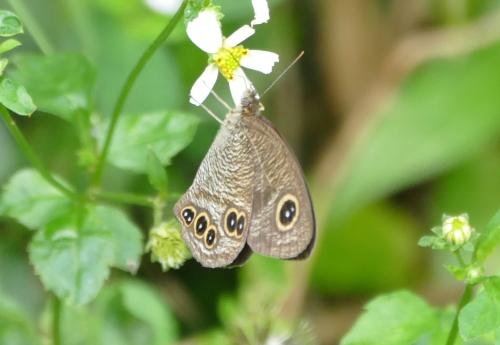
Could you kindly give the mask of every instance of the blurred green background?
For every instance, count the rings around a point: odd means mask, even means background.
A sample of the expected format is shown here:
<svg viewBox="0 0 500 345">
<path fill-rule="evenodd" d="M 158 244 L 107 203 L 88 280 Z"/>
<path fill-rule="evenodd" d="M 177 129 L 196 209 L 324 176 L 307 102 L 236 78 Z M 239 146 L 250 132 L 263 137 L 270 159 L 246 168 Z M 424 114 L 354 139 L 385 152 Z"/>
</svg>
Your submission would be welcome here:
<svg viewBox="0 0 500 345">
<path fill-rule="evenodd" d="M 265 115 L 272 120 L 294 148 L 308 179 L 318 218 L 319 234 L 313 256 L 305 262 L 280 262 L 255 255 L 244 268 L 207 270 L 192 260 L 179 269 L 165 273 L 144 254 L 136 277 L 115 271 L 94 303 L 87 308 L 65 307 L 63 319 L 68 322 L 64 344 L 98 344 L 92 338 L 98 328 L 106 344 L 223 344 L 225 333 L 242 340 L 251 328 L 266 336 L 295 330 L 297 339 L 306 334 L 319 344 L 336 344 L 351 326 L 367 300 L 377 294 L 401 288 L 415 290 L 435 305 L 445 306 L 456 301 L 462 289 L 442 267 L 447 259 L 416 246 L 419 237 L 440 221 L 442 214 L 469 213 L 473 226 L 480 230 L 500 207 L 500 0 L 271 0 L 271 22 L 257 27 L 257 33 L 245 43 L 247 47 L 279 52 L 281 61 L 271 76 L 248 72 L 258 90 L 264 90 L 301 50 L 306 51 L 302 60 L 264 97 Z M 163 27 L 171 14 L 157 12 L 142 0 L 0 0 L 0 8 L 13 9 L 27 28 L 19 51 L 40 52 L 29 33 L 36 24 L 58 52 L 82 52 L 95 67 L 97 88 L 92 98 L 99 113 L 108 117 L 125 78 L 143 51 Z M 191 144 L 168 165 L 169 184 L 174 193 L 182 193 L 189 185 L 218 128 L 218 124 L 188 102 L 189 89 L 206 64 L 207 56 L 188 40 L 182 23 L 145 69 L 126 104 L 125 112 L 135 114 L 166 109 L 177 109 L 196 114 L 201 122 Z M 15 320 L 18 312 L 27 315 L 42 332 L 50 317 L 50 297 L 46 294 L 27 259 L 26 248 L 32 234 L 6 218 L 0 224 L 0 297 L 0 308 Z M 82 173 L 77 165 L 78 136 L 65 121 L 40 111 L 30 119 L 16 119 L 36 151 L 55 172 L 73 181 L 81 181 Z M 28 164 L 0 121 L 0 184 L 4 184 L 16 170 Z M 108 166 L 104 182 L 108 189 L 152 194 L 145 177 Z M 253 18 L 250 1 L 221 0 L 224 30 L 227 35 Z M 151 213 L 140 206 L 124 209 L 146 234 L 151 224 Z M 220 82 L 216 90 L 226 99 L 230 99 L 227 86 Z M 207 104 L 219 114 L 226 112 L 219 104 L 210 100 Z M 487 269 L 499 274 L 498 254 Z M 19 322 L 19 327 L 30 334 L 32 327 Z"/>
</svg>

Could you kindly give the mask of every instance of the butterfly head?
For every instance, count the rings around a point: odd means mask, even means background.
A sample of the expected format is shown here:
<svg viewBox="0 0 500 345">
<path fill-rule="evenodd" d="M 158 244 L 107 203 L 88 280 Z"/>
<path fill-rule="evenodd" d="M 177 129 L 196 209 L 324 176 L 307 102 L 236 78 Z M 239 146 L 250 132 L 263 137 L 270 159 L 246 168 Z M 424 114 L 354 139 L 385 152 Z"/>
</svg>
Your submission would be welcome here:
<svg viewBox="0 0 500 345">
<path fill-rule="evenodd" d="M 254 88 L 247 89 L 242 98 L 240 106 L 241 110 L 241 114 L 247 116 L 252 116 L 259 115 L 264 108 L 260 100 L 259 96 Z"/>
</svg>

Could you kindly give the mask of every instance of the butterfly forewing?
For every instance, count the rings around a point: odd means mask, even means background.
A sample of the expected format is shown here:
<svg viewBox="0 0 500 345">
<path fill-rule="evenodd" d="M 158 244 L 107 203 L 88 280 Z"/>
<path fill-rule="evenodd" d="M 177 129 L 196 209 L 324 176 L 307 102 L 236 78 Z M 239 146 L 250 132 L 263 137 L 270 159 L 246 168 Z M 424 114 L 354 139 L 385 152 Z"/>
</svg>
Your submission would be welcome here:
<svg viewBox="0 0 500 345">
<path fill-rule="evenodd" d="M 250 218 L 252 207 L 252 187 L 255 173 L 252 161 L 254 154 L 250 147 L 248 139 L 243 130 L 241 121 L 228 121 L 220 129 L 213 143 L 201 164 L 192 185 L 176 204 L 173 210 L 183 227 L 182 234 L 195 259 L 205 266 L 210 267 L 218 267 L 227 266 L 235 262 L 245 245 L 250 222 Z M 215 239 L 211 236 L 215 230 Z"/>
</svg>

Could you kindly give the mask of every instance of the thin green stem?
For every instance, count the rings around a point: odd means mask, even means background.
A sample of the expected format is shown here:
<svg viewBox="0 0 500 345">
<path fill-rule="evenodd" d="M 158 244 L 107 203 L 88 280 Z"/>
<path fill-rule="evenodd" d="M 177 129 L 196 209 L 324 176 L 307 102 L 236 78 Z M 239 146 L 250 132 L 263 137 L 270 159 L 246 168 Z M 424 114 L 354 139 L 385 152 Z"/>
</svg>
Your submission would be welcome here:
<svg viewBox="0 0 500 345">
<path fill-rule="evenodd" d="M 469 303 L 472 298 L 473 294 L 473 285 L 471 284 L 467 284 L 465 288 L 464 292 L 457 308 L 456 313 L 454 317 L 453 323 L 447 340 L 446 345 L 453 345 L 455 344 L 458 333 L 458 323 L 459 315 L 464 306 L 468 303 Z"/>
<path fill-rule="evenodd" d="M 457 260 L 462 268 L 468 267 L 467 266 L 467 264 L 466 264 L 460 251 L 461 250 L 457 250 L 453 252 L 453 253 L 457 259 Z"/>
<path fill-rule="evenodd" d="M 140 58 L 135 66 L 132 70 L 122 88 L 112 113 L 110 125 L 107 131 L 106 136 L 102 150 L 98 158 L 95 172 L 93 176 L 92 183 L 94 186 L 98 186 L 101 181 L 104 167 L 110 146 L 117 123 L 130 92 L 135 82 L 147 63 L 158 49 L 170 35 L 183 16 L 184 11 L 187 4 L 187 0 L 184 0 L 176 13 L 154 41 L 146 50 Z"/>
<path fill-rule="evenodd" d="M 47 37 L 41 29 L 37 22 L 31 14 L 27 7 L 25 5 L 23 0 L 7 0 L 9 4 L 12 8 L 19 16 L 24 24 L 43 53 L 47 55 L 54 52 L 54 50 Z"/>
<path fill-rule="evenodd" d="M 149 196 L 135 194 L 129 193 L 109 192 L 103 191 L 99 191 L 91 195 L 91 198 L 95 198 L 96 200 L 105 201 L 115 202 L 133 205 L 148 207 L 154 207 L 154 198 Z"/>
<path fill-rule="evenodd" d="M 49 183 L 54 187 L 72 199 L 77 199 L 78 197 L 76 194 L 56 180 L 38 157 L 34 152 L 24 136 L 17 126 L 10 113 L 3 105 L 0 105 L 0 114 L 4 121 L 7 127 L 11 134 L 23 153 L 30 162 L 39 172 L 46 180 Z"/>
<path fill-rule="evenodd" d="M 61 302 L 58 298 L 54 296 L 53 300 L 52 309 L 52 333 L 53 345 L 61 345 L 60 329 L 61 311 Z"/>
</svg>

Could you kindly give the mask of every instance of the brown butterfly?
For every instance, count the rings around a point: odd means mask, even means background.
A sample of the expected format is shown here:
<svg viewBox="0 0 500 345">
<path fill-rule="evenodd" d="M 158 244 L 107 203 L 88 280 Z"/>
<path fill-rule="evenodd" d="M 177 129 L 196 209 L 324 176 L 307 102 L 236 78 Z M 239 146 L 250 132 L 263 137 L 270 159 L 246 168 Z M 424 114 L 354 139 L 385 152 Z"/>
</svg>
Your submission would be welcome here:
<svg viewBox="0 0 500 345">
<path fill-rule="evenodd" d="M 308 257 L 313 247 L 315 239 L 315 216 L 310 196 L 299 163 L 284 140 L 270 122 L 260 114 L 263 108 L 255 91 L 250 88 L 242 99 L 240 106 L 230 111 L 221 126 L 214 141 L 199 168 L 192 185 L 176 204 L 174 208 L 175 215 L 182 225 L 182 235 L 196 260 L 206 267 L 222 267 L 243 264 L 253 252 L 281 259 L 302 259 Z"/>
</svg>

